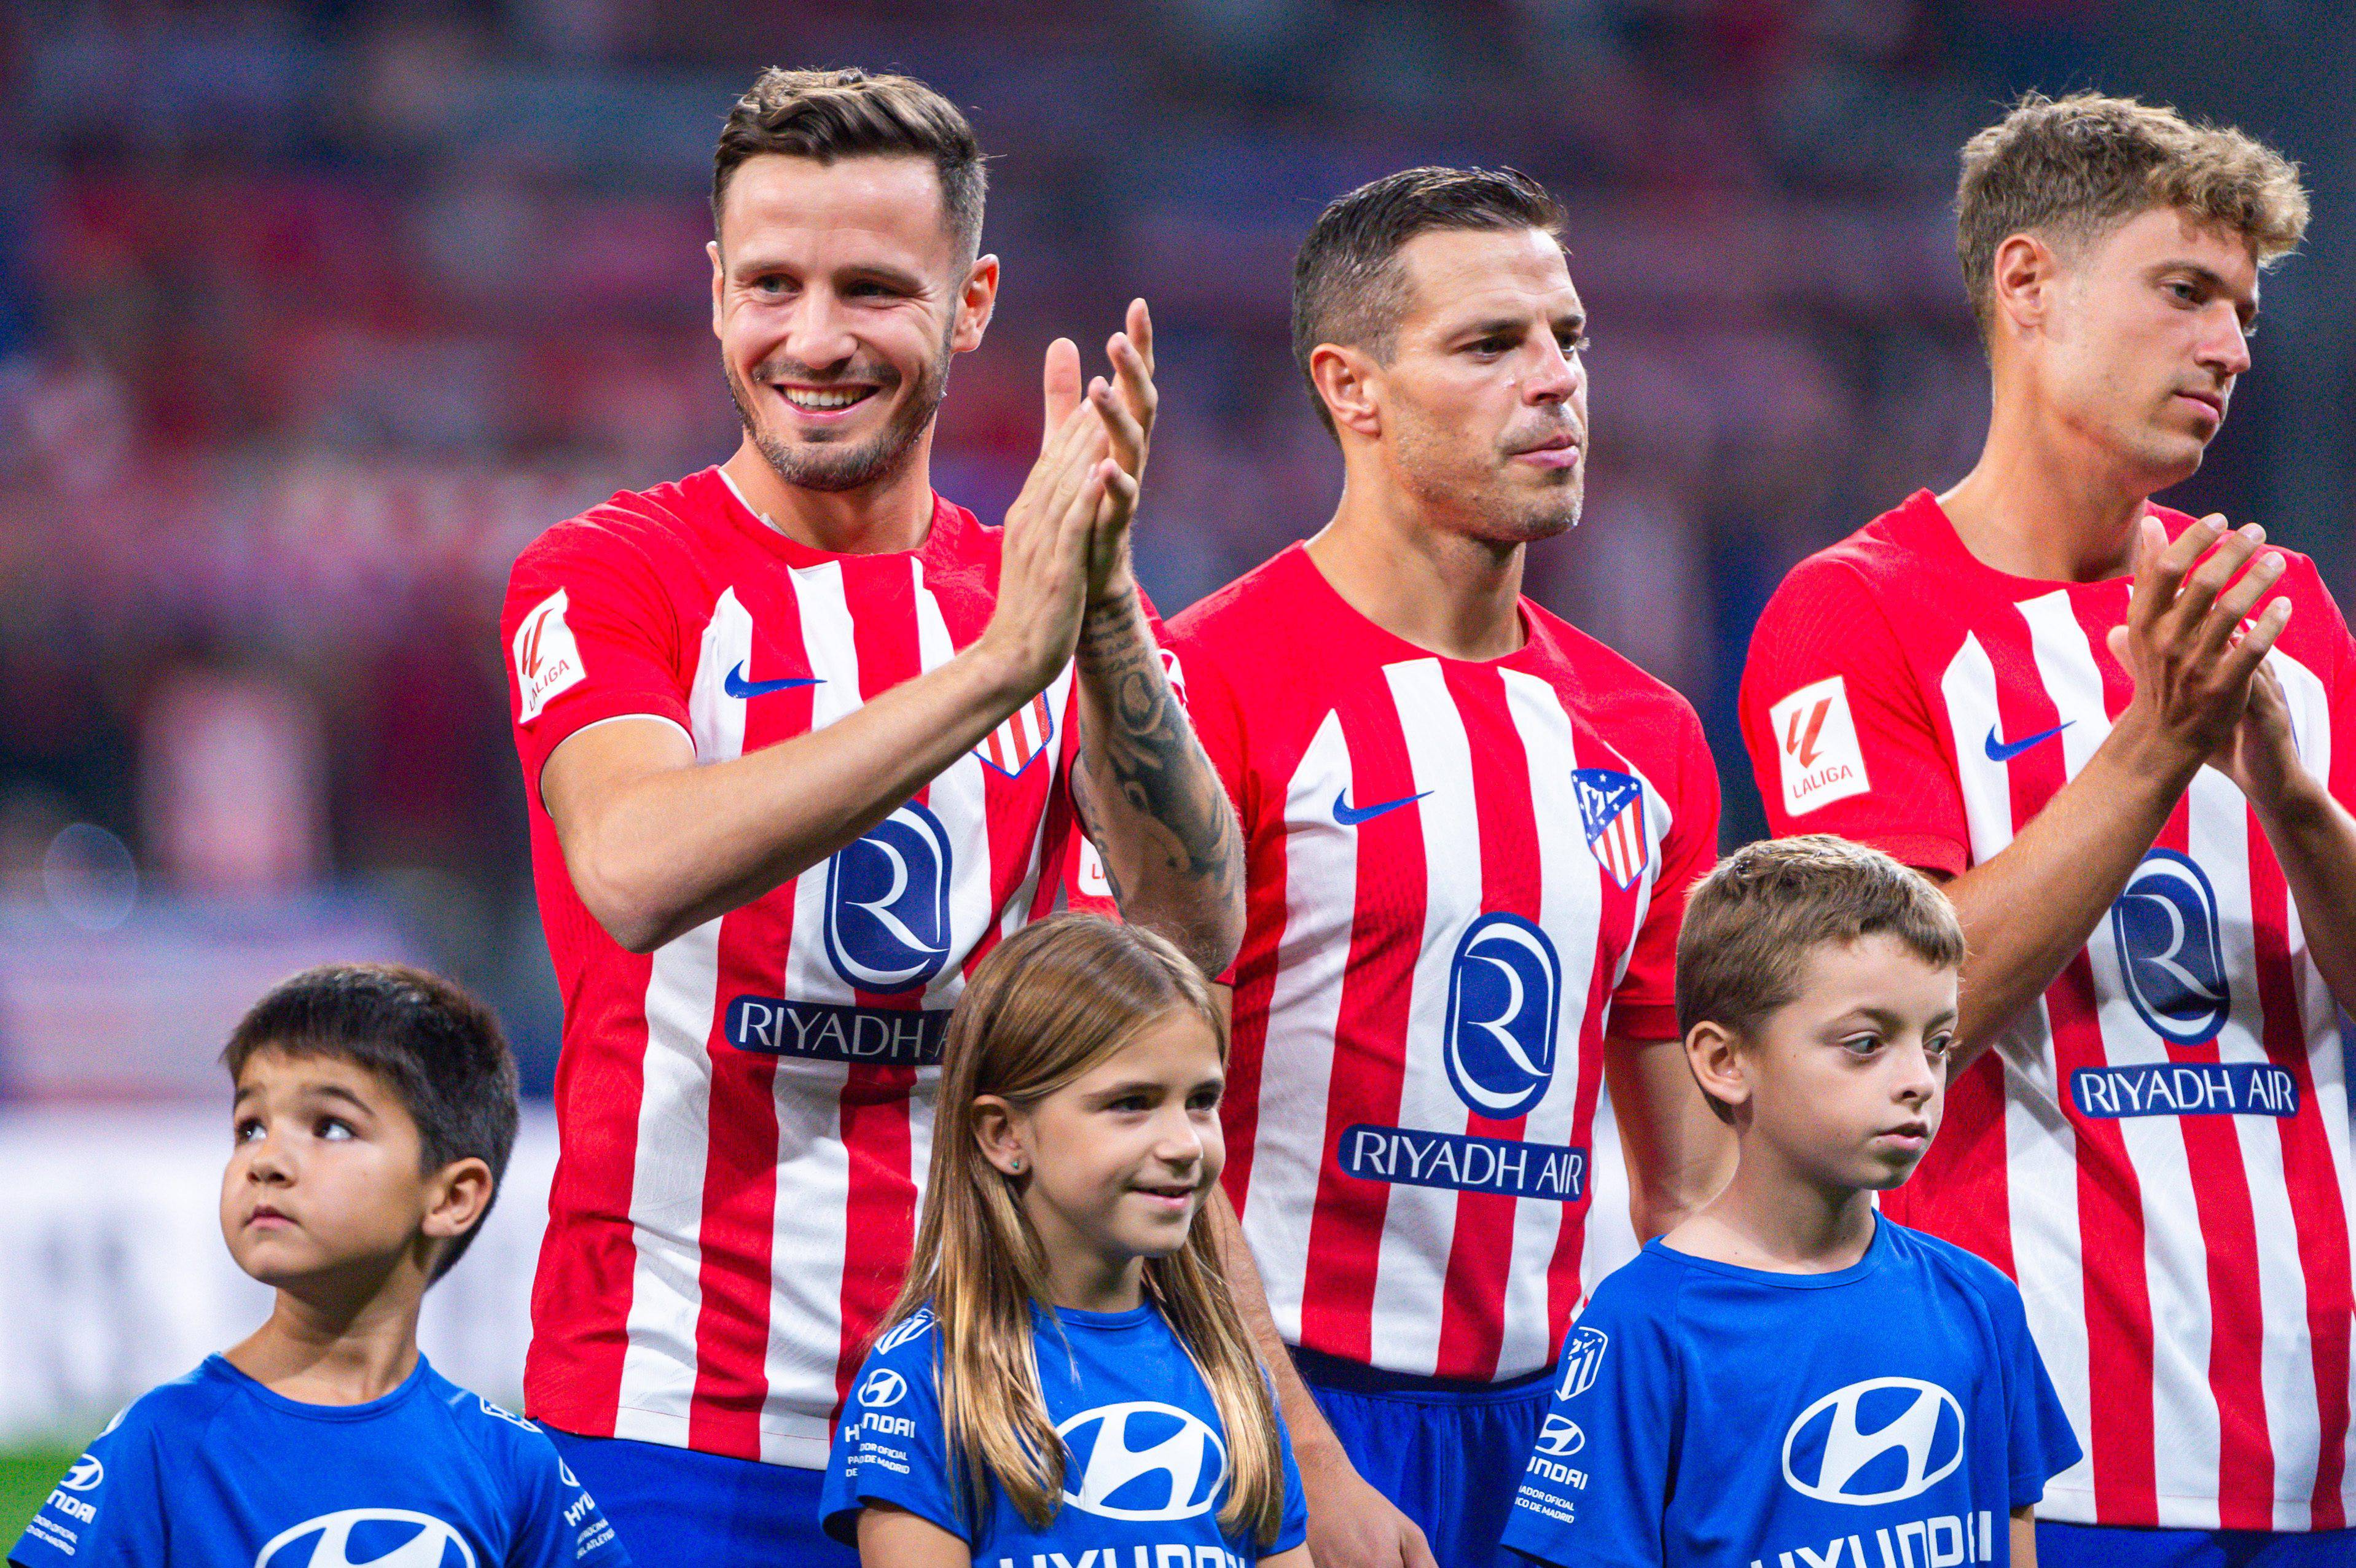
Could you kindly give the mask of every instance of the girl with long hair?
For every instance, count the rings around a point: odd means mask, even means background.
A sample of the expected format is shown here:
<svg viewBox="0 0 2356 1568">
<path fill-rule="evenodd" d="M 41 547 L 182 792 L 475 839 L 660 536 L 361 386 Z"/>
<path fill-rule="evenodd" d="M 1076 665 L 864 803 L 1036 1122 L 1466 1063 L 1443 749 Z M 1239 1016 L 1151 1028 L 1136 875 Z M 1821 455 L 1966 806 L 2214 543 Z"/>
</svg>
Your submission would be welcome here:
<svg viewBox="0 0 2356 1568">
<path fill-rule="evenodd" d="M 1130 1568 L 1248 1563 L 1310 1568 L 1300 1482 L 1272 1396 L 1198 1215 L 1224 1164 L 1218 1109 L 1226 1051 L 1225 1022 L 1202 976 L 1164 939 L 1093 916 L 1067 914 L 1025 927 L 979 965 L 948 1024 L 923 1213 L 909 1278 L 853 1382 L 841 1420 L 821 1506 L 826 1530 L 860 1551 L 863 1568 L 1025 1568 L 1051 1562 Z"/>
</svg>

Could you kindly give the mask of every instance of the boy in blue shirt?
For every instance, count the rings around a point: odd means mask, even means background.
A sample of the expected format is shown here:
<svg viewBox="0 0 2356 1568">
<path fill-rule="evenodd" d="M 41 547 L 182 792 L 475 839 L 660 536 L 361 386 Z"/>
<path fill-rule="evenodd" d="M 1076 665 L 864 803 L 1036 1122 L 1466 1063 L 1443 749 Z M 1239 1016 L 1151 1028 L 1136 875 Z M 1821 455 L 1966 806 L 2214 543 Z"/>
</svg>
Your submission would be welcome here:
<svg viewBox="0 0 2356 1568">
<path fill-rule="evenodd" d="M 514 1067 L 492 1015 L 461 990 L 426 973 L 391 965 L 346 965 L 306 970 L 272 990 L 240 1022 L 222 1056 L 234 1082 L 233 1145 L 220 1193 L 223 1235 L 241 1269 L 278 1291 L 271 1317 L 247 1339 L 130 1404 L 61 1478 L 9 1555 L 22 1568 L 333 1568 L 376 1563 L 422 1568 L 627 1568 L 627 1552 L 539 1428 L 439 1377 L 418 1352 L 415 1330 L 423 1292 L 459 1258 L 488 1209 L 514 1142 L 518 1117 Z"/>
<path fill-rule="evenodd" d="M 1722 1194 L 1603 1281 L 1564 1343 L 1554 1399 L 1517 1490 L 1504 1541 L 1530 1557 L 1559 1564 L 1723 1564 L 1727 1568 L 1934 1568 L 2035 1563 L 2031 1511 L 2047 1481 L 2081 1455 L 2029 1334 L 2018 1287 L 1985 1261 L 1877 1215 L 1873 1194 L 1902 1183 L 1922 1157 L 1940 1118 L 1964 939 L 1952 908 L 1931 882 L 1877 851 L 1820 835 L 1751 845 L 1722 862 L 1690 895 L 1677 954 L 1677 998 L 1689 1062 L 1714 1110 L 1736 1130 L 1740 1165 Z"/>
</svg>

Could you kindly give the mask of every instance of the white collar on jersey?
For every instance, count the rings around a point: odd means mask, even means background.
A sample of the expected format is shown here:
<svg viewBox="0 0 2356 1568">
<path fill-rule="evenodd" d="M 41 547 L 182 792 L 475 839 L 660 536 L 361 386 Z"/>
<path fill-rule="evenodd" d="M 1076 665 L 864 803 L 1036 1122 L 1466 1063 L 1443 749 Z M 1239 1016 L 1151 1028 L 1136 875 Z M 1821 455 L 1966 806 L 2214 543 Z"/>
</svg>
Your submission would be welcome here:
<svg viewBox="0 0 2356 1568">
<path fill-rule="evenodd" d="M 775 531 L 778 526 L 767 515 L 753 506 L 723 465 L 717 470 L 721 478 L 744 509 Z"/>
</svg>

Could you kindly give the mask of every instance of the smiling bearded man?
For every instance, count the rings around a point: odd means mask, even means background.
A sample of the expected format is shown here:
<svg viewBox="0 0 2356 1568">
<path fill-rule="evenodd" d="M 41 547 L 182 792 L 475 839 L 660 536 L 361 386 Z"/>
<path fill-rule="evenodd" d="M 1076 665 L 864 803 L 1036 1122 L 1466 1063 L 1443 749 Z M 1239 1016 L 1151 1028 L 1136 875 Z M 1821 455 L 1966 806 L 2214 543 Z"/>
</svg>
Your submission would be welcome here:
<svg viewBox="0 0 2356 1568">
<path fill-rule="evenodd" d="M 536 539 L 515 566 L 504 617 L 541 911 L 566 1003 L 556 1090 L 562 1145 L 535 1291 L 527 1402 L 624 1535 L 667 1562 L 850 1563 L 816 1523 L 832 1413 L 907 1265 L 947 1016 L 973 962 L 1055 901 L 1087 834 L 1126 919 L 1158 928 L 1209 970 L 1233 955 L 1242 923 L 1237 839 L 1218 782 L 1172 698 L 1126 546 L 1154 410 L 1150 320 L 1141 301 L 1108 345 L 1113 375 L 1082 389 L 1077 349 L 1061 339 L 1047 352 L 1043 453 L 1000 531 L 931 491 L 933 421 L 953 357 L 979 347 L 995 300 L 1000 263 L 980 251 L 983 164 L 964 117 L 922 83 L 855 72 L 766 72 L 733 109 L 714 158 L 712 319 L 745 439 L 727 463 L 640 494 L 622 494 Z"/>
</svg>

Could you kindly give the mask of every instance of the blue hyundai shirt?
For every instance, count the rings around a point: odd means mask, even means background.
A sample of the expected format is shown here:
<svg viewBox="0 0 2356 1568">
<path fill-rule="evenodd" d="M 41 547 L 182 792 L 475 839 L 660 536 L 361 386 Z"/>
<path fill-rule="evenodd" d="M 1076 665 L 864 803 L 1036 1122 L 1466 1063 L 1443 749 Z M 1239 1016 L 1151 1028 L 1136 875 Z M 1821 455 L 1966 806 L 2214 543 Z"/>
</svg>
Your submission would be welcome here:
<svg viewBox="0 0 2356 1568">
<path fill-rule="evenodd" d="M 1228 1441 L 1203 1377 L 1155 1307 L 1115 1314 L 1033 1308 L 1035 1359 L 1047 1411 L 1066 1448 L 1064 1499 L 1045 1530 L 1034 1530 L 992 1483 L 987 1518 L 969 1520 L 947 1447 L 937 1397 L 932 1315 L 923 1310 L 886 1332 L 862 1367 L 841 1420 L 820 1505 L 826 1529 L 838 1539 L 855 1545 L 858 1515 L 864 1504 L 884 1502 L 915 1513 L 969 1543 L 977 1568 L 1031 1568 L 1034 1563 L 1249 1563 L 1300 1545 L 1305 1541 L 1305 1507 L 1296 1467 L 1280 1420 L 1285 1497 L 1280 1531 L 1265 1551 L 1248 1534 L 1225 1535 L 1217 1520 L 1228 1495 Z"/>
<path fill-rule="evenodd" d="M 334 1568 L 386 1562 L 406 1568 L 628 1568 L 628 1553 L 540 1428 L 440 1377 L 423 1358 L 399 1387 L 374 1401 L 345 1407 L 302 1403 L 274 1393 L 216 1354 L 186 1377 L 156 1388 L 129 1406 L 59 1481 L 10 1554 L 22 1568 Z"/>
<path fill-rule="evenodd" d="M 1831 1274 L 1799 1275 L 1755 1271 L 1694 1257 L 1654 1242 L 1603 1282 L 1565 1342 L 1550 1410 L 1519 1482 L 1505 1543 L 1544 1562 L 1632 1568 L 1667 1564 L 1739 1568 L 1913 1568 L 2008 1562 L 2008 1512 L 2039 1500 L 2048 1479 L 2076 1462 L 2081 1452 L 2029 1332 L 2019 1289 L 1996 1268 L 1946 1243 L 1877 1217 L 1875 1233 L 1858 1264 Z"/>
</svg>

